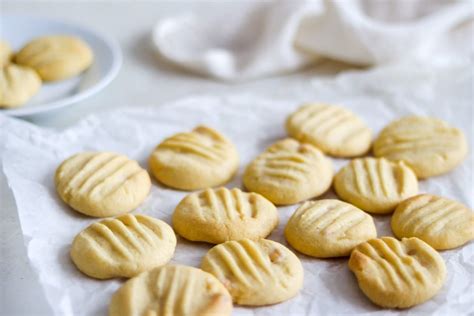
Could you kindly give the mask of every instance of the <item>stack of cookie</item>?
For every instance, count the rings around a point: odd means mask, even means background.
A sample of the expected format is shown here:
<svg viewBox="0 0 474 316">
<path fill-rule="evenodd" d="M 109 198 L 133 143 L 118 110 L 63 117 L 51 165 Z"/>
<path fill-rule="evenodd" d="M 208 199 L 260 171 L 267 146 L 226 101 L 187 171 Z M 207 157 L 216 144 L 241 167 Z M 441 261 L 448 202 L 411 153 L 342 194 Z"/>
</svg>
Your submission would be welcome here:
<svg viewBox="0 0 474 316">
<path fill-rule="evenodd" d="M 90 66 L 93 60 L 93 55 L 92 51 L 86 43 L 80 39 L 72 36 L 59 35 L 36 38 L 28 43 L 18 52 L 14 55 L 10 45 L 3 41 L 0 41 L 0 108 L 12 108 L 21 106 L 27 103 L 39 90 L 44 80 L 48 82 L 62 80 L 78 75 Z"/>
<path fill-rule="evenodd" d="M 355 273 L 361 289 L 374 303 L 386 308 L 406 308 L 423 302 L 434 296 L 443 285 L 446 273 L 444 261 L 436 250 L 456 248 L 474 239 L 474 214 L 468 208 L 457 202 L 427 194 L 418 195 L 418 179 L 436 175 L 449 171 L 462 161 L 468 149 L 462 132 L 437 119 L 410 117 L 395 121 L 383 130 L 373 146 L 374 157 L 359 158 L 371 149 L 371 131 L 355 114 L 338 106 L 311 104 L 302 107 L 289 116 L 286 127 L 290 138 L 278 141 L 266 149 L 247 166 L 243 175 L 243 183 L 248 192 L 220 187 L 232 179 L 238 170 L 239 160 L 237 150 L 230 140 L 212 128 L 200 125 L 190 132 L 178 133 L 162 141 L 149 156 L 150 173 L 161 183 L 171 188 L 190 191 L 175 208 L 171 227 L 163 221 L 141 214 L 127 214 L 144 201 L 151 188 L 150 176 L 138 163 L 122 155 L 104 152 L 79 153 L 65 160 L 56 171 L 55 182 L 60 198 L 75 210 L 89 216 L 102 217 L 118 216 L 93 223 L 77 235 L 72 244 L 71 257 L 78 269 L 90 277 L 101 279 L 120 277 L 131 278 L 113 296 L 108 310 L 111 315 L 230 315 L 233 304 L 257 306 L 279 303 L 296 296 L 303 285 L 303 267 L 298 257 L 284 245 L 265 238 L 280 224 L 276 205 L 288 205 L 302 202 L 286 224 L 284 237 L 297 252 L 319 258 L 349 257 L 349 268 Z M 167 264 L 173 256 L 177 242 L 175 232 L 189 241 L 216 244 L 202 259 L 201 269 Z M 392 226 L 395 237 L 378 237 L 372 214 L 393 213 Z M 331 160 L 326 155 L 346 158 L 359 157 L 352 160 L 335 175 Z M 328 190 L 333 182 L 337 195 L 344 201 L 333 199 L 312 200 Z"/>
</svg>

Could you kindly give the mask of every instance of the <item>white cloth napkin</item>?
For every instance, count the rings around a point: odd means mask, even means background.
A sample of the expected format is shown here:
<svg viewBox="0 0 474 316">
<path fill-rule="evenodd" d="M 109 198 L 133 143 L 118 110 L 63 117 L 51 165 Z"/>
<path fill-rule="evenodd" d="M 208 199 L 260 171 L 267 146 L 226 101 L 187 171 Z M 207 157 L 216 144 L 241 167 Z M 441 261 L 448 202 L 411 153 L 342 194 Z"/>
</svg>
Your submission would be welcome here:
<svg viewBox="0 0 474 316">
<path fill-rule="evenodd" d="M 190 12 L 184 15 L 163 19 L 155 25 L 152 36 L 153 44 L 161 55 L 170 62 L 197 73 L 221 79 L 238 81 L 261 76 L 288 72 L 306 66 L 319 58 L 324 57 L 356 65 L 375 65 L 409 59 L 432 61 L 449 58 L 449 53 L 455 53 L 455 58 L 459 58 L 459 51 L 467 51 L 468 58 L 472 50 L 473 5 L 472 1 L 430 0 L 276 0 L 272 1 L 238 2 L 238 9 L 202 13 Z M 453 33 L 461 26 L 468 27 L 469 38 L 456 42 Z"/>
</svg>

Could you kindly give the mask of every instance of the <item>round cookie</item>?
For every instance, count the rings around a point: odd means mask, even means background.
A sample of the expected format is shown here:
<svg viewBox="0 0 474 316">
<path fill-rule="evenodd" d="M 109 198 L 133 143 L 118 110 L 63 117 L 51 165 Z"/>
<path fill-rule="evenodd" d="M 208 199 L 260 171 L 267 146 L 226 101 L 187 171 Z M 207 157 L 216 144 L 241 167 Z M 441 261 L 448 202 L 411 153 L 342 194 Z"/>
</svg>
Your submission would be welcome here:
<svg viewBox="0 0 474 316">
<path fill-rule="evenodd" d="M 245 170 L 243 177 L 243 182 L 246 188 L 250 191 L 259 193 L 275 204 L 282 205 L 294 204 L 307 199 L 319 196 L 327 190 L 331 185 L 333 174 L 332 162 L 319 150 L 315 147 L 307 143 L 301 143 L 293 139 L 288 138 L 277 142 L 269 147 L 249 164 Z"/>
<path fill-rule="evenodd" d="M 443 260 L 439 253 L 424 242 L 417 238 L 405 238 L 400 241 L 391 237 L 383 237 L 362 243 L 353 250 L 348 264 L 351 271 L 355 274 L 360 288 L 373 303 L 386 308 L 407 308 L 425 302 L 437 294 L 445 281 L 446 273 L 446 268 Z"/>
<path fill-rule="evenodd" d="M 137 162 L 119 154 L 107 152 L 82 152 L 67 159 L 56 169 L 55 182 L 57 191 L 62 200 L 78 212 L 95 217 L 104 217 L 117 215 L 129 212 L 139 206 L 146 198 L 151 188 L 151 181 L 147 171 L 141 168 Z"/>
<path fill-rule="evenodd" d="M 193 241 L 201 241 L 218 244 L 231 240 L 237 240 L 246 238 L 253 239 L 263 238 L 269 235 L 279 222 L 278 212 L 275 206 L 262 196 L 256 193 L 251 193 L 243 192 L 237 188 L 230 190 L 226 188 L 220 188 L 216 189 L 209 189 L 187 195 L 178 205 L 175 210 L 173 216 L 173 227 L 178 234 L 187 239 Z"/>
<path fill-rule="evenodd" d="M 41 80 L 35 71 L 29 68 L 20 66 L 13 64 L 9 64 L 0 68 L 0 107 L 11 108 L 17 107 L 23 105 L 37 93 L 41 86 Z"/>
<path fill-rule="evenodd" d="M 238 154 L 234 145 L 225 137 L 215 130 L 205 126 L 198 126 L 190 132 L 176 134 L 166 139 L 156 147 L 149 160 L 149 164 L 152 172 L 155 178 L 162 183 L 170 187 L 183 190 L 195 190 L 218 186 L 228 182 L 236 172 L 238 167 Z"/>
<path fill-rule="evenodd" d="M 247 239 L 236 241 L 229 241 L 214 247 L 205 255 L 202 261 L 201 268 L 217 277 L 229 291 L 235 303 L 242 305 L 260 306 L 278 303 L 289 299 L 297 295 L 303 284 L 303 268 L 301 262 L 289 249 L 278 243 L 270 240 L 262 239 L 255 241 Z"/>
<path fill-rule="evenodd" d="M 366 213 L 350 204 L 334 199 L 325 199 L 327 200 L 309 201 L 304 203 L 295 211 L 289 220 L 285 229 L 285 237 L 291 246 L 302 253 L 311 256 L 323 258 L 349 256 L 353 248 L 359 244 L 366 241 L 377 237 L 377 233 L 372 217 Z"/>
<path fill-rule="evenodd" d="M 167 265 L 143 273 L 127 281 L 112 297 L 109 307 L 109 316 L 132 316 L 139 315 L 168 316 L 172 315 L 199 316 L 230 316 L 232 312 L 232 300 L 227 290 L 214 276 L 199 269 L 187 266 L 173 265 Z"/>
<path fill-rule="evenodd" d="M 9 44 L 6 42 L 2 40 L 0 40 L 0 67 L 3 67 L 10 63 L 11 58 L 13 53 L 11 48 Z"/>
<path fill-rule="evenodd" d="M 73 262 L 80 271 L 89 276 L 99 279 L 107 279 L 117 277 L 131 277 L 155 267 L 164 265 L 172 258 L 176 245 L 176 237 L 171 227 L 163 221 L 144 215 L 125 214 L 112 219 L 106 219 L 92 224 L 78 234 L 74 239 L 70 253 Z"/>
<path fill-rule="evenodd" d="M 65 79 L 79 74 L 88 68 L 92 64 L 93 58 L 93 53 L 87 43 L 77 37 L 64 35 L 55 35 L 36 38 L 25 45 L 15 56 L 15 63 L 33 68 L 40 76 L 45 81 L 53 81 Z"/>
<path fill-rule="evenodd" d="M 386 214 L 392 212 L 399 203 L 407 198 L 417 194 L 418 190 L 418 182 L 416 176 L 413 171 L 402 162 L 392 162 L 382 158 L 362 158 L 353 160 L 336 174 L 334 181 L 334 187 L 337 194 L 340 198 L 360 208 L 365 211 L 377 214 Z"/>
<path fill-rule="evenodd" d="M 464 134 L 459 129 L 451 127 L 445 122 L 441 120 L 427 117 L 410 116 L 395 121 L 384 128 L 374 143 L 373 150 L 375 156 L 382 157 L 395 161 L 402 160 L 413 169 L 418 178 L 425 178 L 442 174 L 451 170 L 459 164 L 466 156 L 468 146 Z"/>
<path fill-rule="evenodd" d="M 456 248 L 474 239 L 474 213 L 461 203 L 434 195 L 422 194 L 406 200 L 399 204 L 394 213 L 391 222 L 392 229 L 395 235 L 400 238 L 405 237 L 416 237 L 424 241 L 434 248 L 440 250 Z"/>
<path fill-rule="evenodd" d="M 361 119 L 349 110 L 335 105 L 319 104 L 307 104 L 302 106 L 290 115 L 286 122 L 286 128 L 289 135 L 294 138 L 302 142 L 310 143 L 322 150 L 326 154 L 338 157 L 350 157 L 359 156 L 365 153 L 370 149 L 372 132 Z"/>
</svg>

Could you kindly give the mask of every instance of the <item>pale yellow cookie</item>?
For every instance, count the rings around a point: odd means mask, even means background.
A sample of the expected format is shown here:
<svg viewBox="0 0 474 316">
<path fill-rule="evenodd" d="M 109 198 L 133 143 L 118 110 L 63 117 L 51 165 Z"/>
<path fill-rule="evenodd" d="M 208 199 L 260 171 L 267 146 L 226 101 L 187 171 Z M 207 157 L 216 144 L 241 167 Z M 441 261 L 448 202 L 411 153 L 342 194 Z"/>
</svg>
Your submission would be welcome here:
<svg viewBox="0 0 474 316">
<path fill-rule="evenodd" d="M 262 239 L 255 241 L 248 239 L 243 239 L 238 241 L 229 241 L 214 247 L 205 255 L 202 261 L 201 268 L 217 277 L 229 291 L 235 303 L 242 305 L 260 306 L 278 303 L 289 299 L 297 295 L 303 284 L 303 268 L 301 262 L 289 249 L 278 243 L 270 240 Z"/>
<path fill-rule="evenodd" d="M 12 55 L 12 50 L 9 44 L 6 42 L 2 40 L 0 40 L 0 67 L 3 67 L 10 63 Z"/>
<path fill-rule="evenodd" d="M 221 316 L 230 316 L 232 312 L 232 300 L 227 290 L 214 276 L 199 269 L 187 266 L 173 265 L 167 265 L 143 273 L 127 281 L 112 297 L 109 307 L 109 316 Z"/>
<path fill-rule="evenodd" d="M 63 162 L 58 168 L 55 175 L 55 182 L 57 191 L 62 200 L 78 212 L 95 217 L 104 217 L 117 215 L 129 212 L 139 206 L 146 198 L 151 188 L 151 181 L 147 171 L 141 168 L 137 162 L 119 154 L 107 152 L 85 152 L 74 155 Z"/>
<path fill-rule="evenodd" d="M 244 239 L 244 238 L 255 239 L 263 238 L 269 235 L 279 222 L 278 212 L 275 206 L 269 201 L 259 194 L 243 192 L 237 188 L 230 190 L 226 188 L 220 188 L 216 189 L 209 189 L 187 195 L 178 205 L 175 210 L 173 216 L 173 226 L 177 233 L 188 240 L 195 241 L 202 241 L 212 243 L 222 243 L 226 241 Z"/>
<path fill-rule="evenodd" d="M 0 107 L 11 108 L 21 106 L 30 100 L 39 90 L 41 86 L 41 80 L 35 71 L 30 68 L 19 66 L 14 64 L 10 64 L 0 68 Z"/>
<path fill-rule="evenodd" d="M 354 247 L 363 242 L 377 237 L 377 233 L 372 217 L 366 213 L 350 204 L 334 199 L 325 199 L 327 200 L 310 201 L 306 202 L 299 207 L 291 217 L 288 222 L 285 229 L 285 236 L 290 245 L 299 251 L 307 255 L 322 258 L 348 256 Z"/>
<path fill-rule="evenodd" d="M 374 158 L 362 158 L 353 160 L 339 171 L 334 178 L 334 187 L 336 192 L 340 198 L 360 208 L 365 211 L 378 214 L 384 214 L 392 212 L 399 203 L 407 198 L 417 194 L 418 190 L 418 182 L 416 176 L 413 171 L 402 162 L 392 162 L 382 158 L 378 159 Z"/>
<path fill-rule="evenodd" d="M 15 56 L 15 62 L 21 65 L 27 66 L 35 69 L 40 76 L 45 81 L 53 81 L 65 79 L 79 74 L 88 68 L 92 64 L 93 58 L 93 52 L 85 41 L 73 36 L 63 35 L 53 35 L 51 36 L 45 36 L 34 39 L 25 45 Z"/>
<path fill-rule="evenodd" d="M 131 277 L 155 267 L 164 265 L 172 258 L 176 245 L 176 237 L 171 227 L 163 221 L 144 215 L 125 214 L 112 219 L 105 219 L 92 224 L 78 234 L 74 239 L 70 253 L 73 262 L 80 271 L 94 278 L 103 279 L 118 277 Z"/>
<path fill-rule="evenodd" d="M 205 126 L 198 126 L 192 132 L 178 133 L 168 138 L 158 145 L 151 155 L 149 163 L 152 172 L 155 178 L 162 183 L 170 187 L 183 190 L 195 190 L 222 185 L 230 180 L 237 170 L 238 166 L 238 154 L 234 145 L 225 137 L 215 130 Z"/>
<path fill-rule="evenodd" d="M 321 104 L 305 104 L 289 116 L 286 122 L 286 129 L 290 136 L 299 140 L 299 141 L 311 143 L 327 154 L 338 157 L 350 157 L 359 156 L 367 152 L 370 149 L 372 132 L 362 120 L 349 110 L 335 105 Z"/>
<path fill-rule="evenodd" d="M 464 205 L 458 202 L 437 196 L 426 194 L 422 194 L 406 200 L 399 204 L 394 213 L 391 222 L 392 230 L 397 237 L 416 237 L 424 241 L 436 249 L 442 250 L 456 248 L 474 239 L 474 213 Z"/>
<path fill-rule="evenodd" d="M 274 203 L 280 205 L 285 205 L 297 203 L 304 200 L 319 196 L 329 188 L 332 182 L 333 172 L 332 162 L 319 150 L 315 147 L 306 143 L 301 143 L 292 139 L 285 139 L 275 143 L 268 148 L 247 166 L 243 176 L 243 181 L 246 188 L 250 191 L 256 192 L 262 195 Z"/>
<path fill-rule="evenodd" d="M 360 288 L 371 301 L 380 306 L 387 308 L 407 308 L 425 302 L 437 294 L 443 285 L 446 275 L 446 268 L 443 260 L 439 253 L 424 242 L 417 238 L 404 238 L 400 241 L 391 237 L 383 237 L 362 243 L 353 250 L 349 262 L 349 268 L 356 276 Z"/>
<path fill-rule="evenodd" d="M 425 178 L 442 174 L 451 170 L 457 166 L 466 156 L 468 146 L 464 135 L 461 130 L 450 126 L 445 122 L 441 120 L 427 117 L 409 116 L 395 121 L 384 128 L 374 143 L 373 150 L 375 156 L 380 157 L 385 157 L 393 161 L 402 160 L 411 167 L 419 178 Z"/>
</svg>

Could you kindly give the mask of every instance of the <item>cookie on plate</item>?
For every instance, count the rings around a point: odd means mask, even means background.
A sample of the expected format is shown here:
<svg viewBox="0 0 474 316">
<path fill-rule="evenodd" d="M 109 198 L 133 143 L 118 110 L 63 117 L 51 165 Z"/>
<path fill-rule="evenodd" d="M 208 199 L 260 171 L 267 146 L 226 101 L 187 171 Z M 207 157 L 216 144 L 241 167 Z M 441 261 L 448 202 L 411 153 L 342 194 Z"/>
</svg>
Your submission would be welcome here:
<svg viewBox="0 0 474 316">
<path fill-rule="evenodd" d="M 201 268 L 217 277 L 229 291 L 235 303 L 242 305 L 260 306 L 278 303 L 289 299 L 297 295 L 303 284 L 303 270 L 301 262 L 289 249 L 278 243 L 270 240 L 262 239 L 255 241 L 247 239 L 236 241 L 229 241 L 218 245 L 209 250 L 202 260 Z"/>
<path fill-rule="evenodd" d="M 362 158 L 353 160 L 336 174 L 334 181 L 334 187 L 336 192 L 340 198 L 360 208 L 365 211 L 378 214 L 384 214 L 392 212 L 399 203 L 407 198 L 417 194 L 418 190 L 418 182 L 416 176 L 413 171 L 402 162 L 392 162 L 382 158 Z"/>
<path fill-rule="evenodd" d="M 193 241 L 201 241 L 218 244 L 231 240 L 237 240 L 246 238 L 253 239 L 263 238 L 269 235 L 279 222 L 278 212 L 275 206 L 269 201 L 259 194 L 243 192 L 237 188 L 230 190 L 226 188 L 220 188 L 216 189 L 207 189 L 203 191 L 189 194 L 179 203 L 174 212 L 173 217 L 173 227 L 178 234 L 187 239 Z"/>
<path fill-rule="evenodd" d="M 332 162 L 318 149 L 312 145 L 307 143 L 301 143 L 293 139 L 288 138 L 275 143 L 268 148 L 247 166 L 243 176 L 243 181 L 246 188 L 250 191 L 259 193 L 274 203 L 280 205 L 285 205 L 292 204 L 321 195 L 330 187 L 333 175 L 333 171 Z"/>
<path fill-rule="evenodd" d="M 34 96 L 39 90 L 41 86 L 41 80 L 35 71 L 30 68 L 20 66 L 13 64 L 9 64 L 0 68 L 0 107 L 8 108 L 12 108 L 20 106 L 24 104 Z"/>
<path fill-rule="evenodd" d="M 443 285 L 446 277 L 446 268 L 443 260 L 439 253 L 423 241 L 417 238 L 404 238 L 400 241 L 391 237 L 383 237 L 378 239 L 373 239 L 361 244 L 354 249 L 349 260 L 349 268 L 355 274 L 360 288 L 373 303 L 386 308 L 407 308 L 425 302 L 437 294 Z"/>
<path fill-rule="evenodd" d="M 391 123 L 383 129 L 374 143 L 373 150 L 375 156 L 382 157 L 395 161 L 401 160 L 411 167 L 419 178 L 425 178 L 442 174 L 451 170 L 457 166 L 466 156 L 468 146 L 464 135 L 461 130 L 450 126 L 445 122 L 435 118 L 414 116 L 410 116 L 395 121 Z"/>
<path fill-rule="evenodd" d="M 190 132 L 178 133 L 166 139 L 156 147 L 149 160 L 149 164 L 152 172 L 155 178 L 162 183 L 170 187 L 183 190 L 195 190 L 218 186 L 223 184 L 230 180 L 236 172 L 238 167 L 238 154 L 234 145 L 225 137 L 214 129 L 204 126 L 198 126 Z"/>
<path fill-rule="evenodd" d="M 196 268 L 177 265 L 159 267 L 143 273 L 129 280 L 119 288 L 112 297 L 109 307 L 109 316 L 129 316 L 140 315 L 167 316 L 171 315 L 202 316 L 230 316 L 232 312 L 232 300 L 226 288 L 212 275 Z"/>
<path fill-rule="evenodd" d="M 172 258 L 176 245 L 176 237 L 171 227 L 163 221 L 144 215 L 125 214 L 112 219 L 105 219 L 92 224 L 78 234 L 74 239 L 70 253 L 72 260 L 78 269 L 85 274 L 94 278 L 103 279 L 118 277 L 131 277 L 155 267 L 164 265 Z"/>
<path fill-rule="evenodd" d="M 321 258 L 349 256 L 353 248 L 359 244 L 366 241 L 377 237 L 377 234 L 374 222 L 371 216 L 352 205 L 335 199 L 325 199 L 327 200 L 308 201 L 301 205 L 290 218 L 285 228 L 285 236 L 290 245 L 297 250 L 307 255 Z"/>
<path fill-rule="evenodd" d="M 422 194 L 406 200 L 399 204 L 394 213 L 391 222 L 392 229 L 395 235 L 400 238 L 405 237 L 416 237 L 424 241 L 436 249 L 442 250 L 456 248 L 474 239 L 474 213 L 461 203 L 438 196 L 427 194 Z"/>
<path fill-rule="evenodd" d="M 13 53 L 11 48 L 9 44 L 6 42 L 2 40 L 0 40 L 0 67 L 3 67 L 10 63 L 11 59 Z"/>
<path fill-rule="evenodd" d="M 92 51 L 86 42 L 74 36 L 62 35 L 53 35 L 36 38 L 26 44 L 15 56 L 15 63 L 33 68 L 40 76 L 45 81 L 53 81 L 66 79 L 79 74 L 88 68 L 92 63 L 93 59 L 93 55 Z"/>
<path fill-rule="evenodd" d="M 349 110 L 335 105 L 321 104 L 313 103 L 315 104 L 307 104 L 302 106 L 289 116 L 286 122 L 286 129 L 290 136 L 302 142 L 307 142 L 313 144 L 325 153 L 332 156 L 341 157 L 350 157 L 359 156 L 365 153 L 370 149 L 372 132 L 362 120 Z"/>
<path fill-rule="evenodd" d="M 147 171 L 140 167 L 137 162 L 119 154 L 108 152 L 82 152 L 67 159 L 56 169 L 55 182 L 57 191 L 62 200 L 75 210 L 86 215 L 97 217 L 113 216 L 129 212 L 139 206 L 146 198 L 151 188 L 151 181 Z"/>
</svg>

